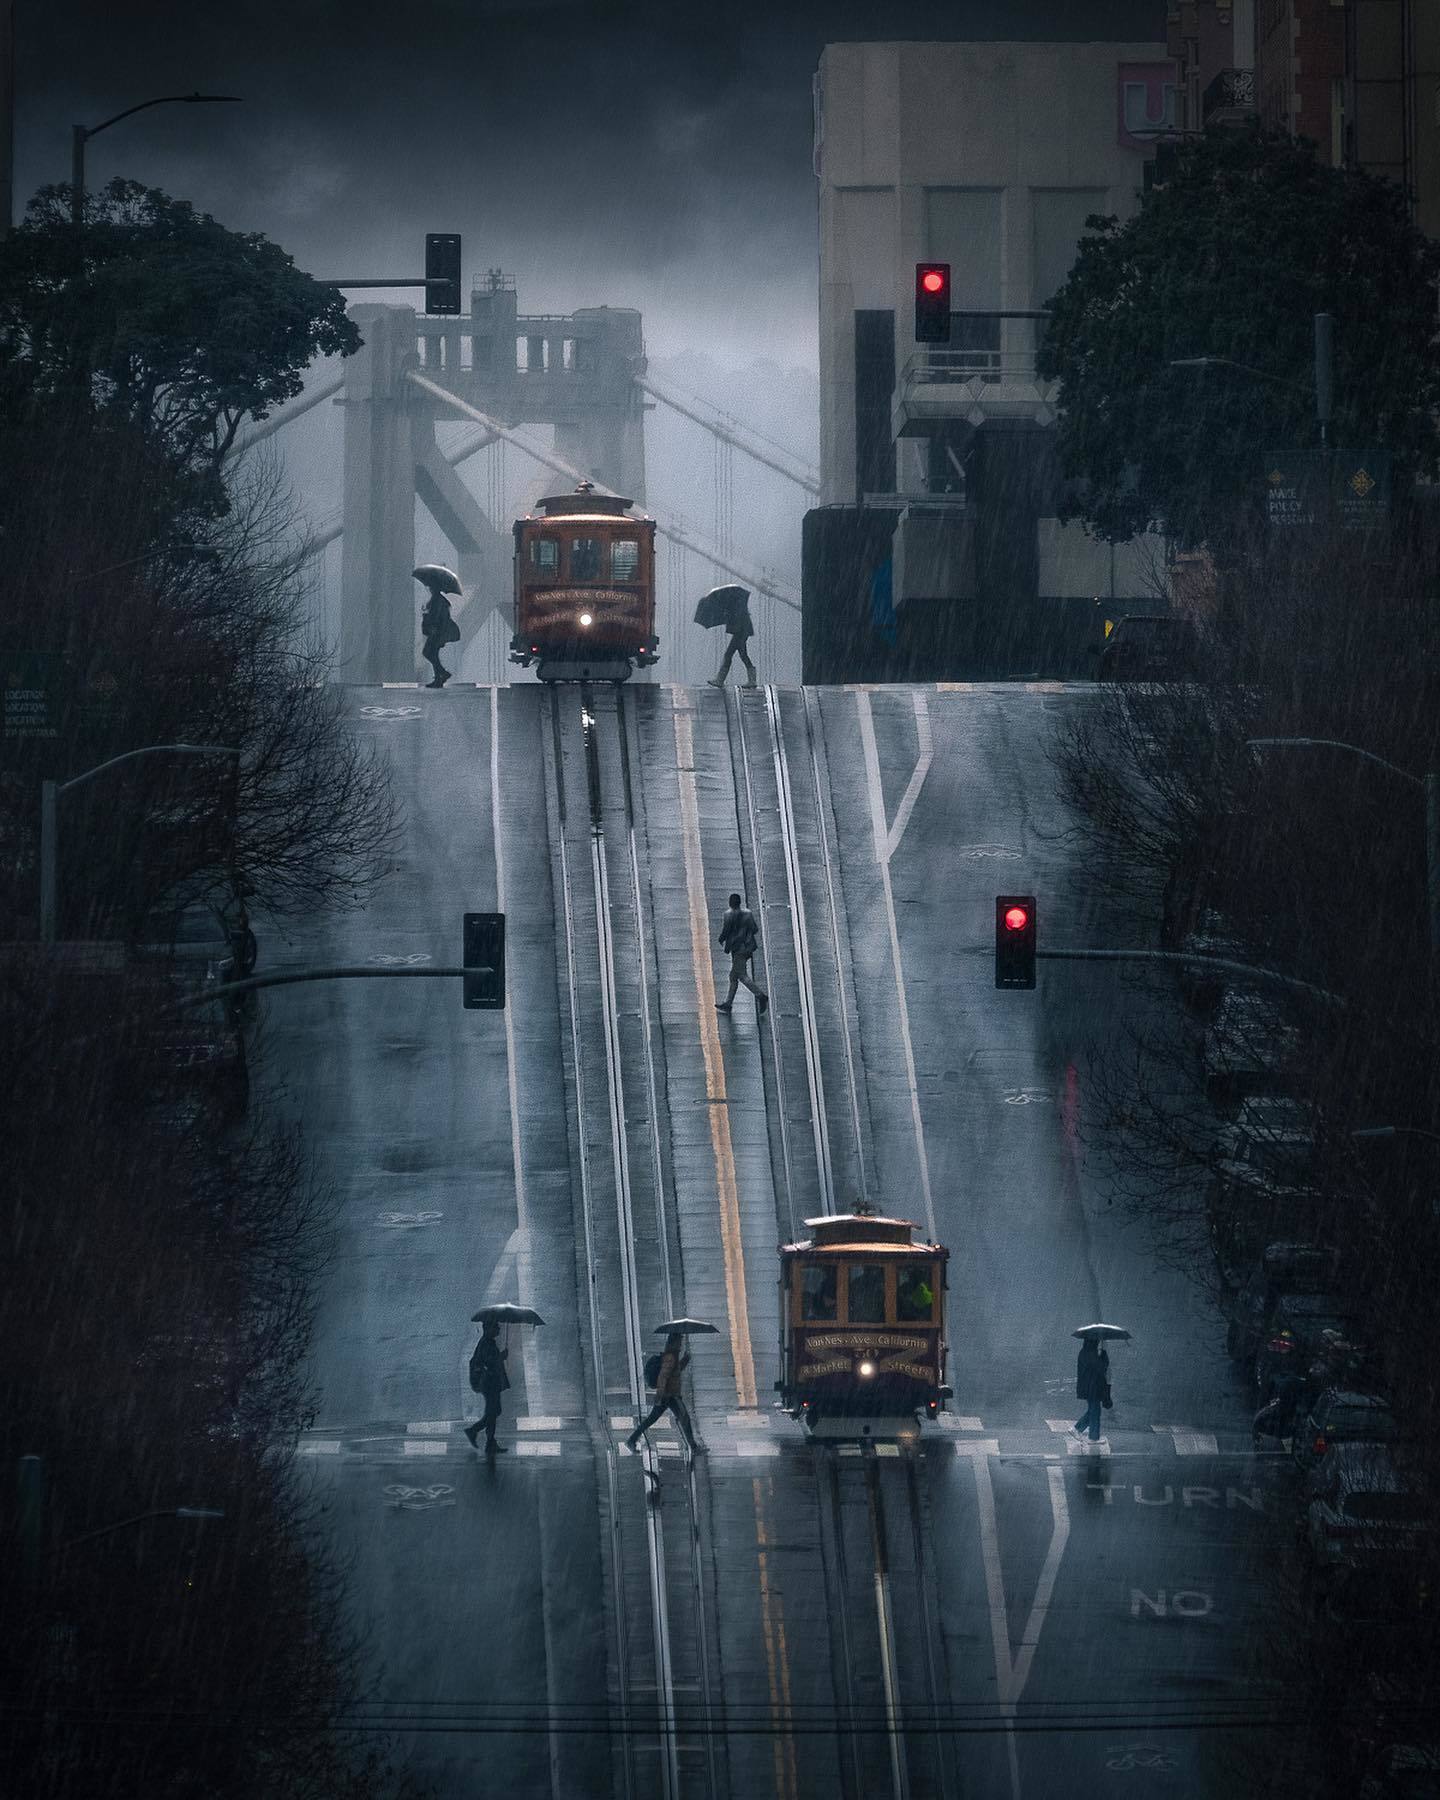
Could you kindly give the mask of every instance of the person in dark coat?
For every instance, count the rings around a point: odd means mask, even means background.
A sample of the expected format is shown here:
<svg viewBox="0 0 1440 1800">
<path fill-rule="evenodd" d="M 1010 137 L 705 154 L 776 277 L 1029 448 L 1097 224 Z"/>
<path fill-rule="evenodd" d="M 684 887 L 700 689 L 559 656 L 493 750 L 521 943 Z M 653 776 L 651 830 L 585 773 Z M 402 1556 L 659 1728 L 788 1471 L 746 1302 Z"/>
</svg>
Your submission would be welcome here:
<svg viewBox="0 0 1440 1800">
<path fill-rule="evenodd" d="M 721 689 L 725 686 L 733 660 L 737 653 L 747 672 L 746 688 L 754 689 L 757 685 L 756 671 L 747 649 L 748 640 L 756 634 L 748 609 L 748 600 L 737 598 L 732 604 L 726 623 L 727 643 L 718 675 L 709 684 Z"/>
<path fill-rule="evenodd" d="M 640 1439 L 668 1410 L 673 1416 L 693 1456 L 703 1449 L 697 1442 L 689 1414 L 681 1395 L 681 1375 L 691 1359 L 683 1347 L 683 1336 L 679 1333 L 669 1333 L 667 1337 L 654 1387 L 656 1403 L 627 1439 L 627 1446 L 634 1452 Z"/>
<path fill-rule="evenodd" d="M 428 598 L 421 612 L 422 654 L 434 670 L 434 678 L 425 686 L 437 689 L 443 686 L 453 673 L 440 664 L 440 650 L 448 643 L 457 642 L 462 634 L 452 617 L 448 600 L 438 585 L 431 585 Z"/>
<path fill-rule="evenodd" d="M 495 1431 L 502 1412 L 501 1395 L 510 1385 L 505 1365 L 509 1352 L 500 1348 L 498 1341 L 499 1326 L 496 1320 L 488 1319 L 482 1323 L 482 1336 L 471 1357 L 470 1378 L 472 1389 L 482 1395 L 486 1403 L 483 1417 L 465 1428 L 465 1434 L 473 1447 L 477 1447 L 477 1436 L 483 1429 L 486 1439 L 484 1452 L 488 1455 L 506 1453 L 506 1447 L 497 1445 Z"/>
<path fill-rule="evenodd" d="M 1098 1337 L 1088 1333 L 1082 1340 L 1077 1359 L 1076 1397 L 1086 1402 L 1086 1410 L 1076 1422 L 1074 1432 L 1076 1436 L 1084 1436 L 1087 1430 L 1091 1441 L 1098 1442 L 1101 1436 L 1101 1411 L 1109 1392 L 1109 1358 Z"/>
<path fill-rule="evenodd" d="M 728 991 L 725 1001 L 717 1004 L 717 1010 L 726 1013 L 731 1011 L 738 987 L 743 984 L 755 995 L 758 1013 L 762 1016 L 768 1010 L 768 996 L 755 982 L 748 971 L 758 946 L 758 924 L 752 912 L 745 908 L 739 893 L 731 893 L 718 938 L 719 946 L 731 956 L 731 967 Z"/>
</svg>

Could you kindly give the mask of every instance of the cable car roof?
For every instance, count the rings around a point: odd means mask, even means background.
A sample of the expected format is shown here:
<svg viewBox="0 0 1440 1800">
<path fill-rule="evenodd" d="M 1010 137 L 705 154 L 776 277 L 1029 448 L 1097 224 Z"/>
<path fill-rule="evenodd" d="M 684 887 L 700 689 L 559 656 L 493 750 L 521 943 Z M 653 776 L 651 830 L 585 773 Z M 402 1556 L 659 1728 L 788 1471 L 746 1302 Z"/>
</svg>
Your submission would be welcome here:
<svg viewBox="0 0 1440 1800">
<path fill-rule="evenodd" d="M 915 1227 L 912 1221 L 882 1216 L 866 1210 L 806 1219 L 804 1223 L 814 1233 L 813 1238 L 782 1246 L 784 1252 L 815 1251 L 895 1255 L 908 1253 L 918 1256 L 932 1256 L 945 1253 L 941 1246 L 915 1241 Z"/>
</svg>

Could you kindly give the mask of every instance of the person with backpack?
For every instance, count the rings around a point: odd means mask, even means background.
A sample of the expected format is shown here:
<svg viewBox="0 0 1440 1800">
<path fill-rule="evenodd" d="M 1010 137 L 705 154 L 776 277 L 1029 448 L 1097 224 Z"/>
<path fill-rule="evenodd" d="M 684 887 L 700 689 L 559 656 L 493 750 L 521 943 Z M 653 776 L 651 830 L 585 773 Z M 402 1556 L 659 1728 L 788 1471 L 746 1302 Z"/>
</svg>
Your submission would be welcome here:
<svg viewBox="0 0 1440 1800">
<path fill-rule="evenodd" d="M 758 1013 L 763 1016 L 769 1005 L 768 995 L 755 983 L 748 970 L 758 948 L 758 924 L 752 912 L 743 906 L 741 894 L 731 893 L 728 898 L 728 909 L 723 919 L 718 941 L 721 948 L 731 955 L 731 966 L 728 992 L 725 1001 L 717 1004 L 717 1011 L 731 1013 L 738 986 L 743 985 L 755 995 Z"/>
<path fill-rule="evenodd" d="M 497 1445 L 495 1432 L 502 1410 L 501 1395 L 510 1385 L 505 1363 L 508 1358 L 508 1349 L 501 1350 L 498 1342 L 499 1324 L 495 1319 L 485 1319 L 482 1325 L 482 1334 L 471 1357 L 469 1375 L 471 1389 L 485 1398 L 485 1411 L 482 1418 L 465 1427 L 465 1435 L 473 1447 L 477 1447 L 477 1436 L 482 1429 L 486 1435 L 485 1455 L 506 1454 L 506 1447 Z"/>
<path fill-rule="evenodd" d="M 675 1332 L 667 1336 L 663 1351 L 647 1359 L 644 1370 L 646 1382 L 655 1392 L 655 1405 L 625 1441 L 632 1452 L 637 1449 L 639 1440 L 667 1411 L 672 1414 L 693 1456 L 702 1453 L 702 1447 L 697 1443 L 689 1413 L 681 1395 L 681 1375 L 690 1362 L 689 1353 L 684 1351 L 682 1334 Z"/>
</svg>

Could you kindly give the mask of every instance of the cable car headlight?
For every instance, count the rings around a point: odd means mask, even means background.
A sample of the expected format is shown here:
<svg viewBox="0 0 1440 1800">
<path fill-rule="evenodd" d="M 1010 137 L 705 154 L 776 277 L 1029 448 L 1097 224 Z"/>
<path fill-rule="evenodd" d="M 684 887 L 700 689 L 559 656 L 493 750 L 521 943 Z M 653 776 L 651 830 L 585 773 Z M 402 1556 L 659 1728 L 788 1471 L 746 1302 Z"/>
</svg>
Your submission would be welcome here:
<svg viewBox="0 0 1440 1800">
<path fill-rule="evenodd" d="M 579 616 L 579 622 L 582 627 L 589 627 L 593 622 L 593 615 L 588 612 L 582 612 Z"/>
<path fill-rule="evenodd" d="M 864 1359 L 859 1362 L 857 1369 L 859 1376 L 867 1379 L 873 1376 L 875 1372 L 875 1363 L 868 1359 Z"/>
</svg>

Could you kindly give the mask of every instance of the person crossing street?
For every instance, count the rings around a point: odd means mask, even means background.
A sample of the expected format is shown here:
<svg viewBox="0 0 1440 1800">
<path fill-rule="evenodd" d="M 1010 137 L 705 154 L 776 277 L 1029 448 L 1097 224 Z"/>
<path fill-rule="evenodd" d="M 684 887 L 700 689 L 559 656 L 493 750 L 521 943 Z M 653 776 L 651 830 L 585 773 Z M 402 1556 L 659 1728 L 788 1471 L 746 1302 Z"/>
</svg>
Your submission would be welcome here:
<svg viewBox="0 0 1440 1800">
<path fill-rule="evenodd" d="M 728 898 L 728 909 L 723 919 L 718 941 L 721 948 L 730 954 L 731 964 L 728 992 L 725 1001 L 717 1004 L 717 1010 L 728 1014 L 732 1009 L 738 986 L 743 985 L 755 995 L 758 1013 L 763 1016 L 769 1005 L 768 996 L 753 979 L 749 971 L 758 946 L 758 924 L 752 912 L 745 908 L 740 893 L 731 893 Z"/>
<path fill-rule="evenodd" d="M 688 1410 L 681 1395 L 681 1377 L 690 1360 L 689 1353 L 683 1350 L 683 1338 L 679 1332 L 672 1332 L 667 1336 L 663 1353 L 659 1356 L 653 1382 L 656 1403 L 625 1441 L 632 1452 L 637 1449 L 640 1437 L 656 1424 L 667 1411 L 671 1413 L 693 1456 L 701 1453 L 703 1447 L 698 1444 Z"/>
</svg>

